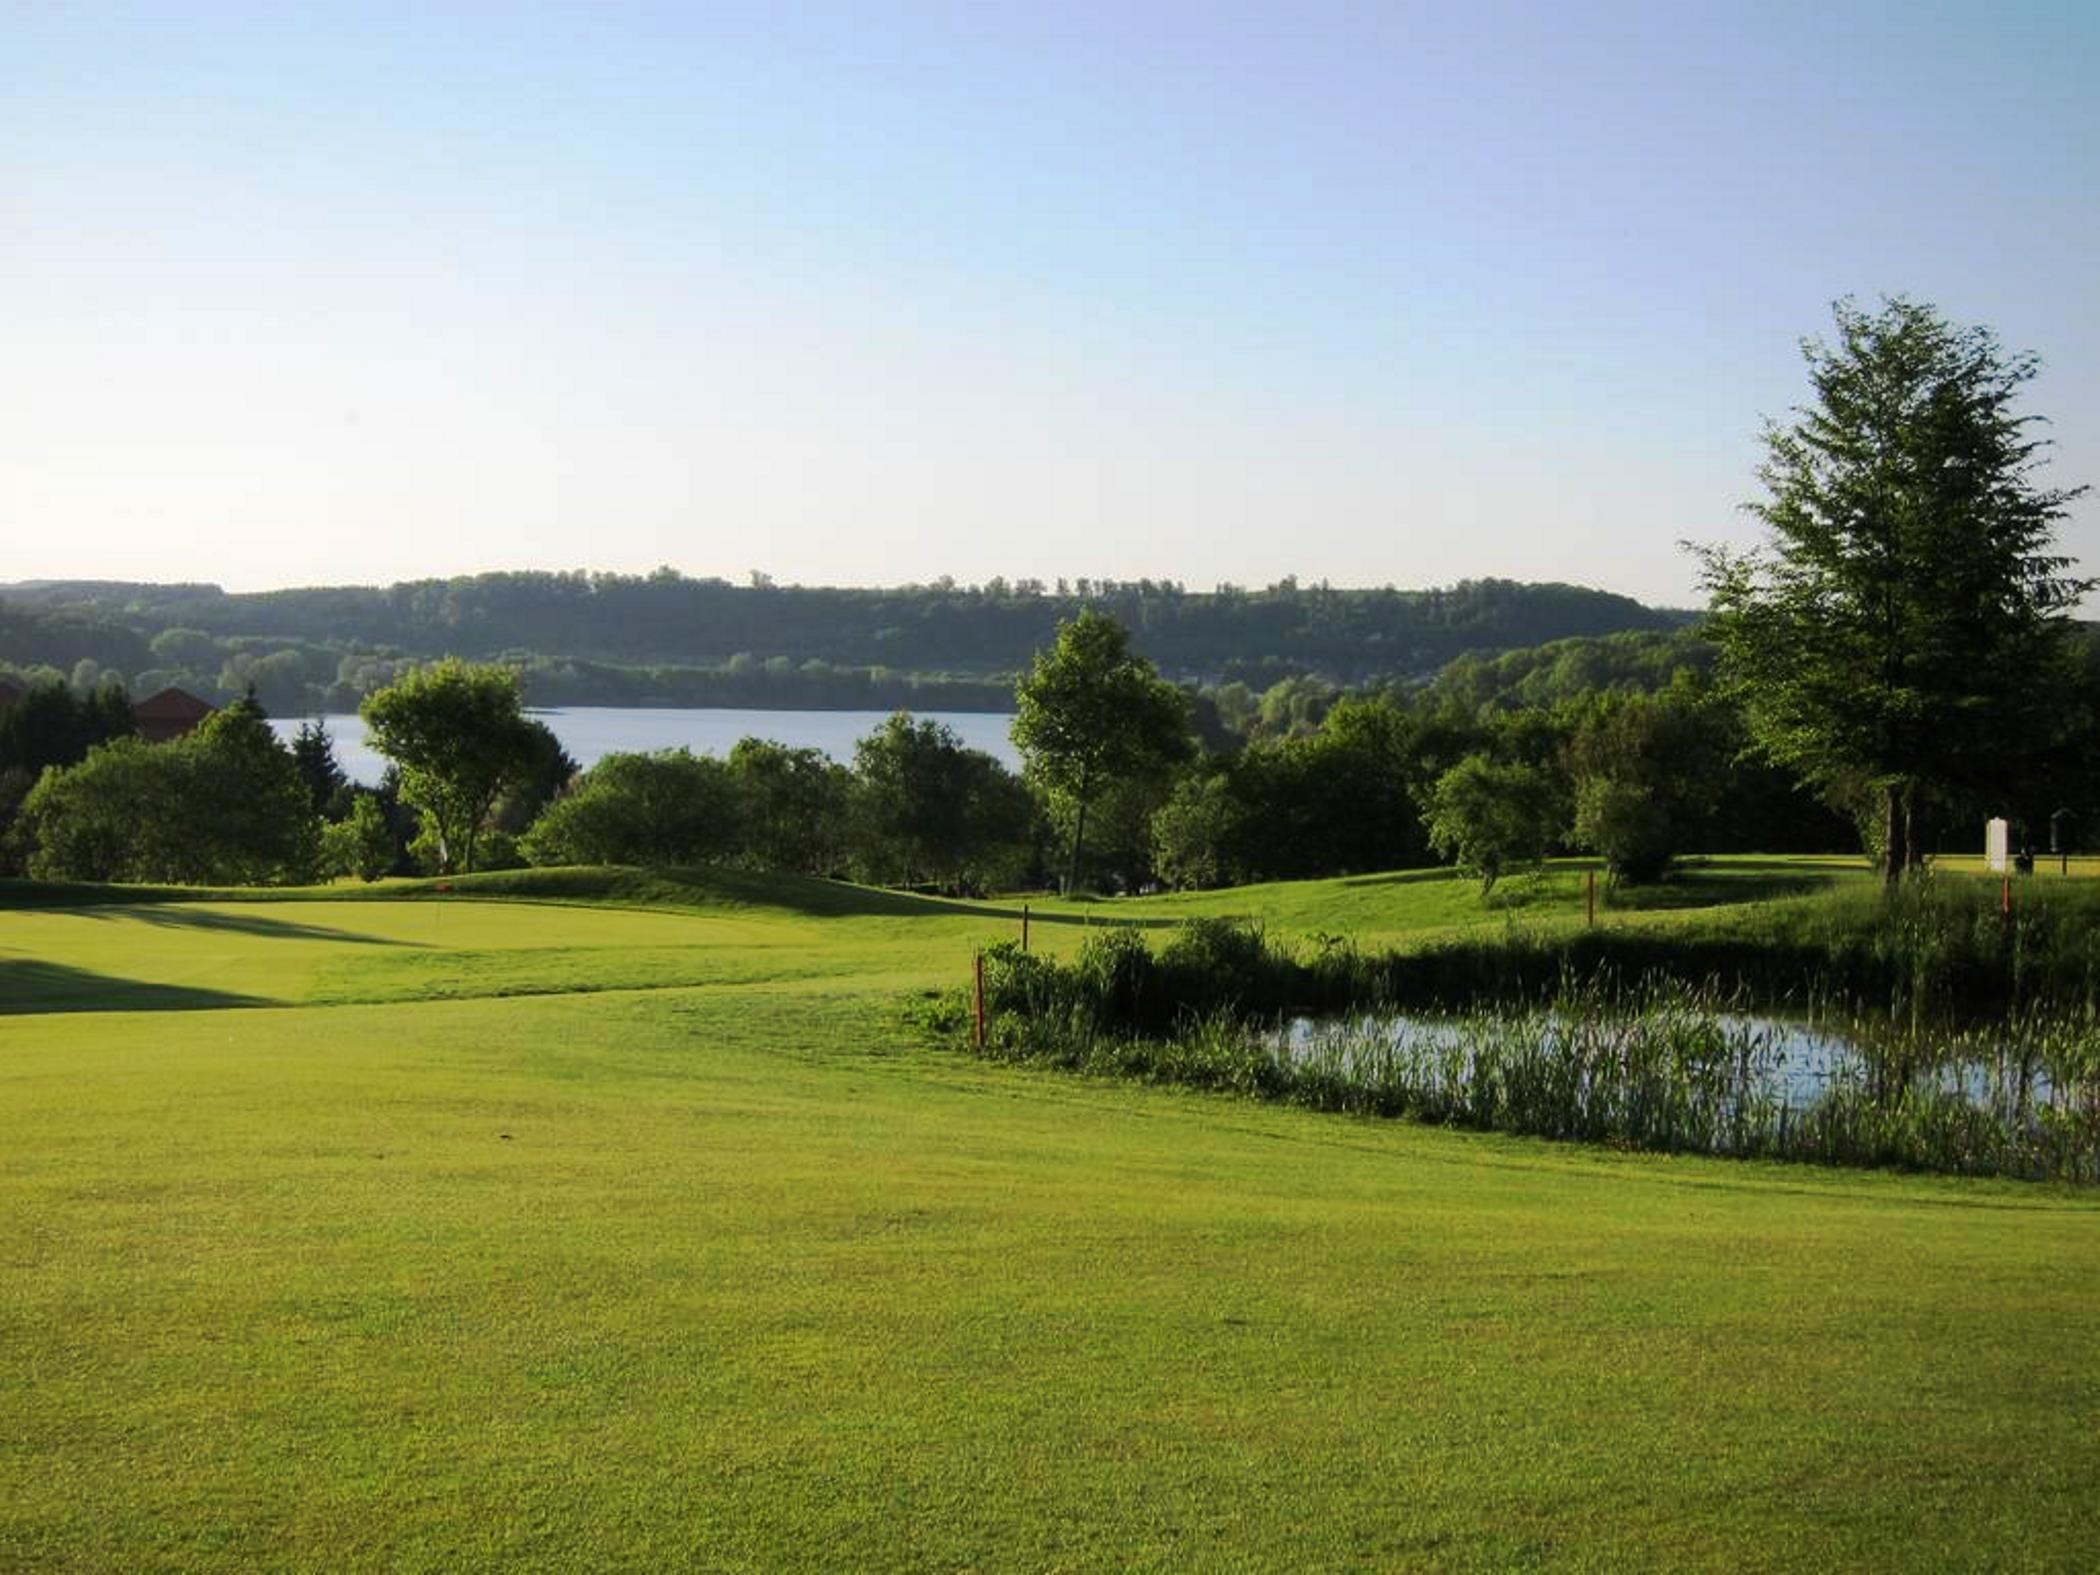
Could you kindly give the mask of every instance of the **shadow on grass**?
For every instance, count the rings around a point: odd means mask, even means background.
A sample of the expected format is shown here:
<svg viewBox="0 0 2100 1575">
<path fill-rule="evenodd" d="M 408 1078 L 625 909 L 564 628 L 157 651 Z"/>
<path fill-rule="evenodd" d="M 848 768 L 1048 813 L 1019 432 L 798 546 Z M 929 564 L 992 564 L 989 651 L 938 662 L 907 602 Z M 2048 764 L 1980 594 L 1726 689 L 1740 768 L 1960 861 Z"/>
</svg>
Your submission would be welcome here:
<svg viewBox="0 0 2100 1575">
<path fill-rule="evenodd" d="M 407 900 L 500 899 L 717 908 L 767 908 L 815 918 L 880 917 L 985 917 L 1020 923 L 1022 904 L 942 897 L 803 875 L 713 867 L 650 869 L 609 867 L 514 870 L 425 882 L 393 889 L 384 895 Z M 1062 908 L 1051 911 L 1031 907 L 1031 923 L 1043 924 L 1167 928 L 1177 921 L 1158 917 L 1125 917 Z"/>
<path fill-rule="evenodd" d="M 10 878 L 0 879 L 0 910 L 72 908 L 200 900 L 203 894 L 199 889 L 81 882 L 63 882 Z"/>
<path fill-rule="evenodd" d="M 1334 883 L 1348 889 L 1450 882 L 1458 878 L 1450 866 L 1432 866 L 1423 868 L 1341 878 Z"/>
<path fill-rule="evenodd" d="M 393 947 L 419 947 L 423 944 L 332 927 L 246 913 L 228 913 L 180 904 L 169 904 L 96 906 L 72 910 L 76 915 L 100 920 L 123 919 L 160 927 L 197 929 L 270 939 L 303 939 Z"/>
<path fill-rule="evenodd" d="M 123 1011 L 193 1010 L 278 1005 L 266 998 L 178 985 L 129 980 L 39 960 L 0 958 L 0 1016 L 13 1015 Z"/>
<path fill-rule="evenodd" d="M 1832 877 L 1795 870 L 1789 873 L 1714 875 L 1688 871 L 1656 885 L 1622 886 L 1610 893 L 1608 906 L 1617 911 L 1663 911 L 1732 905 L 1803 896 L 1827 890 L 1835 883 Z"/>
</svg>

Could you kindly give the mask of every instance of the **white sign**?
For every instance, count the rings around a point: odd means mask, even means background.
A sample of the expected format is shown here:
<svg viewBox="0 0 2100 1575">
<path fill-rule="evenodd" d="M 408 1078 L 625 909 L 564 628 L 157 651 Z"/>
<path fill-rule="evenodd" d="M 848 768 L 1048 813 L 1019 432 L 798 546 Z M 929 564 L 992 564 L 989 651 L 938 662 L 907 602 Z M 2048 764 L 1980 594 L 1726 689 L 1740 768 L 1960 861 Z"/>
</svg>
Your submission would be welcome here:
<svg viewBox="0 0 2100 1575">
<path fill-rule="evenodd" d="M 2005 818 L 1993 818 L 1986 822 L 1986 842 L 1985 853 L 1987 869 L 1992 872 L 2003 873 L 2008 869 L 2009 823 Z"/>
</svg>

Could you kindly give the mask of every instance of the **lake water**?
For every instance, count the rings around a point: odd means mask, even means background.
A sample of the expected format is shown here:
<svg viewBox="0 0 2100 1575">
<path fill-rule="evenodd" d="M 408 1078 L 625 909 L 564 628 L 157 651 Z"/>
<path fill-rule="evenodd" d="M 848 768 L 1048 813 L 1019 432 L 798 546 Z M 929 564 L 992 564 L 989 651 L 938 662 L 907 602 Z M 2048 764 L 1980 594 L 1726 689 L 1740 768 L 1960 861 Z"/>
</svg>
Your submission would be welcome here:
<svg viewBox="0 0 2100 1575">
<path fill-rule="evenodd" d="M 697 754 L 724 756 L 744 737 L 766 738 L 790 747 L 814 747 L 843 764 L 851 764 L 855 743 L 883 723 L 889 711 L 803 711 L 785 710 L 569 707 L 532 710 L 531 715 L 548 726 L 571 756 L 587 769 L 606 754 L 685 747 Z M 953 729 L 966 746 L 984 751 L 1017 771 L 1021 762 L 1010 738 L 1012 715 L 993 713 L 914 712 L 915 719 L 938 721 Z M 354 714 L 333 714 L 320 717 L 332 737 L 338 762 L 353 781 L 368 786 L 378 784 L 387 762 L 369 747 L 363 722 Z M 287 742 L 309 718 L 272 718 L 271 727 Z"/>
</svg>

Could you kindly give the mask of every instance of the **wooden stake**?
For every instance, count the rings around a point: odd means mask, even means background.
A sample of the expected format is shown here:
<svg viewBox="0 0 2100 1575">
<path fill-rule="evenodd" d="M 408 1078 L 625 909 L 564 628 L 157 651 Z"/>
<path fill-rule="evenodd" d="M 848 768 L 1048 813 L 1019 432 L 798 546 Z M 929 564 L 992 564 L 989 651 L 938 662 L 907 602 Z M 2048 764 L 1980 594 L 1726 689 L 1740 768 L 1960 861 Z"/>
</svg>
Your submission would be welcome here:
<svg viewBox="0 0 2100 1575">
<path fill-rule="evenodd" d="M 986 1018 L 984 988 L 984 966 L 983 955 L 980 951 L 974 958 L 974 1003 L 975 1045 L 980 1051 L 984 1048 L 986 1036 Z"/>
<path fill-rule="evenodd" d="M 1030 914 L 1029 905 L 1024 902 L 1021 930 L 1021 949 L 1025 954 L 1029 949 L 1029 926 Z"/>
<path fill-rule="evenodd" d="M 2001 918 L 2008 923 L 2012 915 L 2012 885 L 2010 875 L 2006 874 L 2003 878 L 2001 894 Z"/>
<path fill-rule="evenodd" d="M 1596 898 L 1596 871 L 1592 869 L 1587 872 L 1587 921 L 1589 925 L 1594 926 L 1595 920 Z"/>
</svg>

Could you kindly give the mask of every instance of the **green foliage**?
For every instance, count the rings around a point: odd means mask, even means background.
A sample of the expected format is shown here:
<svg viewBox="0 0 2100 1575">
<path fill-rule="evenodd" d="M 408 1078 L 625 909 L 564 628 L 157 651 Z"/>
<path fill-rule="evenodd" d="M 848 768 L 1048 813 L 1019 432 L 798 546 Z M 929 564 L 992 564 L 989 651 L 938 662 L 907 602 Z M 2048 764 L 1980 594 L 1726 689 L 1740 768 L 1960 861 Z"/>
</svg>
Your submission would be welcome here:
<svg viewBox="0 0 2100 1575">
<path fill-rule="evenodd" d="M 1201 889 L 1224 885 L 1240 877 L 1241 866 L 1234 854 L 1243 834 L 1246 812 L 1237 795 L 1233 779 L 1223 772 L 1198 770 L 1184 774 L 1154 817 L 1152 828 L 1155 865 L 1162 880 L 1173 887 Z"/>
<path fill-rule="evenodd" d="M 1681 935 L 1626 929 L 1455 941 L 1374 956 L 1327 940 L 1309 951 L 1237 920 L 1196 920 L 1155 951 L 1133 927 L 1095 931 L 1068 963 L 1001 943 L 985 953 L 989 1055 L 1373 1114 L 1658 1149 L 2100 1182 L 2100 1017 L 2100 955 L 2090 945 L 2100 894 L 2058 888 L 2007 924 L 1990 910 L 1983 882 L 1954 882 L 1884 902 L 1856 895 L 1791 906 L 1787 925 Z M 1853 1058 L 1815 1098 L 1785 1093 L 1787 1063 L 1801 1051 L 1786 1032 L 1742 1015 L 1759 1000 L 1801 1007 L 1805 996 L 1823 1022 L 1846 1034 Z M 1333 1020 L 1303 1036 L 1275 1031 L 1280 1018 L 1319 1012 Z M 959 1036 L 971 1025 L 953 1006 L 927 1017 L 933 1030 Z"/>
<path fill-rule="evenodd" d="M 1184 696 L 1158 678 L 1150 663 L 1130 652 L 1127 631 L 1112 618 L 1088 610 L 1060 627 L 1054 647 L 1038 655 L 1017 689 L 1013 738 L 1024 757 L 1028 774 L 1071 819 L 1071 836 L 1066 885 L 1075 890 L 1080 880 L 1088 810 L 1110 788 L 1135 782 L 1158 782 L 1162 794 L 1174 768 L 1193 753 Z"/>
<path fill-rule="evenodd" d="M 1702 629 L 1689 627 L 1667 631 L 1633 630 L 1593 637 L 1577 637 L 1504 651 L 1492 657 L 1469 653 L 1441 668 L 1423 696 L 1431 707 L 1451 706 L 1462 714 L 1476 715 L 1485 711 L 1528 708 L 1549 709 L 1594 693 L 1635 693 L 1667 689 L 1682 675 L 1709 673 L 1718 653 Z"/>
<path fill-rule="evenodd" d="M 1669 812 L 1652 784 L 1625 777 L 1597 775 L 1577 780 L 1572 834 L 1576 845 L 1602 853 L 1613 880 L 1637 884 L 1663 879 L 1680 844 Z"/>
<path fill-rule="evenodd" d="M 1429 839 L 1437 851 L 1480 880 L 1484 896 L 1512 866 L 1540 864 L 1559 830 L 1557 793 L 1546 771 L 1534 765 L 1496 761 L 1482 753 L 1468 756 L 1438 778 L 1431 793 L 1426 820 Z"/>
<path fill-rule="evenodd" d="M 331 878 L 352 876 L 369 883 L 391 872 L 397 855 L 397 840 L 376 794 L 357 792 L 351 796 L 346 816 L 321 827 L 319 864 L 322 874 Z"/>
<path fill-rule="evenodd" d="M 19 874 L 25 868 L 26 840 L 15 832 L 16 819 L 31 790 L 47 767 L 78 764 L 96 744 L 136 735 L 136 724 L 121 685 L 101 684 L 85 695 L 76 695 L 62 678 L 54 676 L 27 684 L 13 702 L 0 705 L 0 875 Z"/>
<path fill-rule="evenodd" d="M 393 584 L 228 594 L 212 586 L 76 582 L 12 588 L 0 612 L 0 663 L 97 660 L 105 670 L 186 669 L 207 686 L 244 649 L 235 678 L 278 649 L 296 647 L 306 676 L 301 696 L 262 692 L 279 712 L 350 705 L 363 690 L 392 682 L 402 662 L 455 654 L 523 663 L 536 704 L 796 705 L 838 708 L 993 709 L 1032 656 L 1052 641 L 1059 623 L 1091 609 L 1131 629 L 1137 647 L 1167 672 L 1239 677 L 1265 689 L 1294 674 L 1321 673 L 1340 683 L 1433 670 L 1464 652 L 1679 624 L 1682 617 L 1590 588 L 1481 580 L 1432 590 L 1348 589 L 1283 581 L 1262 589 L 1203 593 L 1155 580 L 852 588 L 740 585 L 682 576 L 517 572 Z M 148 651 L 147 636 L 183 635 Z M 792 670 L 769 674 L 774 657 Z"/>
<path fill-rule="evenodd" d="M 523 764 L 517 778 L 505 786 L 489 816 L 489 830 L 513 840 L 531 826 L 543 809 L 569 787 L 582 770 L 545 723 L 529 716 L 525 722 L 528 741 Z M 477 864 L 487 868 L 501 868 L 485 849 L 477 848 Z"/>
<path fill-rule="evenodd" d="M 332 737 L 323 722 L 310 720 L 302 723 L 290 746 L 292 756 L 306 785 L 314 812 L 329 820 L 336 820 L 349 811 L 349 782 L 335 755 Z"/>
<path fill-rule="evenodd" d="M 746 737 L 733 747 L 727 764 L 739 798 L 740 854 L 745 862 L 757 868 L 807 874 L 826 874 L 840 869 L 846 862 L 853 787 L 851 773 L 814 748 L 790 748 L 775 742 Z"/>
<path fill-rule="evenodd" d="M 1768 551 L 1738 556 L 1714 548 L 1704 555 L 1724 673 L 1760 750 L 1831 797 L 1862 799 L 1877 807 L 1886 877 L 1893 882 L 1914 859 L 1911 814 L 1924 804 L 1977 804 L 2015 784 L 2054 737 L 2051 709 L 2067 673 L 2063 615 L 2087 587 L 2051 549 L 2053 531 L 2081 489 L 2040 490 L 2031 479 L 2046 450 L 2014 403 L 2037 369 L 2032 356 L 2006 354 L 1988 328 L 1951 326 L 1932 307 L 1893 298 L 1877 314 L 1837 303 L 1838 342 L 1804 344 L 1816 402 L 1766 429 L 1765 499 L 1750 506 L 1771 532 Z"/>
<path fill-rule="evenodd" d="M 951 890 L 983 890 L 1013 882 L 1032 853 L 1033 806 L 1024 786 L 990 755 L 964 747 L 951 728 L 899 711 L 855 746 L 852 861 L 865 877 L 889 884 L 928 885 Z"/>
<path fill-rule="evenodd" d="M 739 843 L 737 785 L 727 764 L 679 749 L 648 753 L 616 753 L 605 756 L 541 815 L 523 839 L 522 852 L 535 865 L 631 865 L 659 867 L 711 862 L 728 856 Z"/>
<path fill-rule="evenodd" d="M 1086 816 L 1085 860 L 1092 888 L 1098 892 L 1130 894 L 1156 882 L 1156 818 L 1170 798 L 1176 781 L 1165 774 L 1149 774 L 1117 780 L 1098 791 Z M 1069 798 L 1041 793 L 1038 797 L 1045 845 L 1042 863 L 1047 868 L 1055 861 L 1054 847 L 1069 848 L 1077 828 L 1078 806 Z"/>
<path fill-rule="evenodd" d="M 121 687 L 99 686 L 84 695 L 75 694 L 62 680 L 30 684 L 14 702 L 0 707 L 0 771 L 23 770 L 33 777 L 49 766 L 79 763 L 95 744 L 137 735 L 127 696 Z"/>
<path fill-rule="evenodd" d="M 1615 879 L 1638 883 L 1662 879 L 1675 855 L 1692 848 L 1719 798 L 1725 772 L 1724 733 L 1698 695 L 1686 686 L 1657 694 L 1598 695 L 1579 707 L 1568 754 L 1574 793 L 1573 837 L 1577 844 L 1603 854 Z"/>
<path fill-rule="evenodd" d="M 192 734 L 158 747 L 133 738 L 97 745 L 79 765 L 47 769 L 23 804 L 17 835 L 28 845 L 28 873 L 40 879 L 239 885 L 295 883 L 311 877 L 318 851 L 318 825 L 298 767 L 258 713 L 242 705 L 212 713 Z"/>
<path fill-rule="evenodd" d="M 374 748 L 399 766 L 401 797 L 423 813 L 439 871 L 473 871 L 477 842 L 502 792 L 526 779 L 545 752 L 540 732 L 523 716 L 517 675 L 505 668 L 447 660 L 412 671 L 366 699 L 360 709 Z"/>
</svg>

